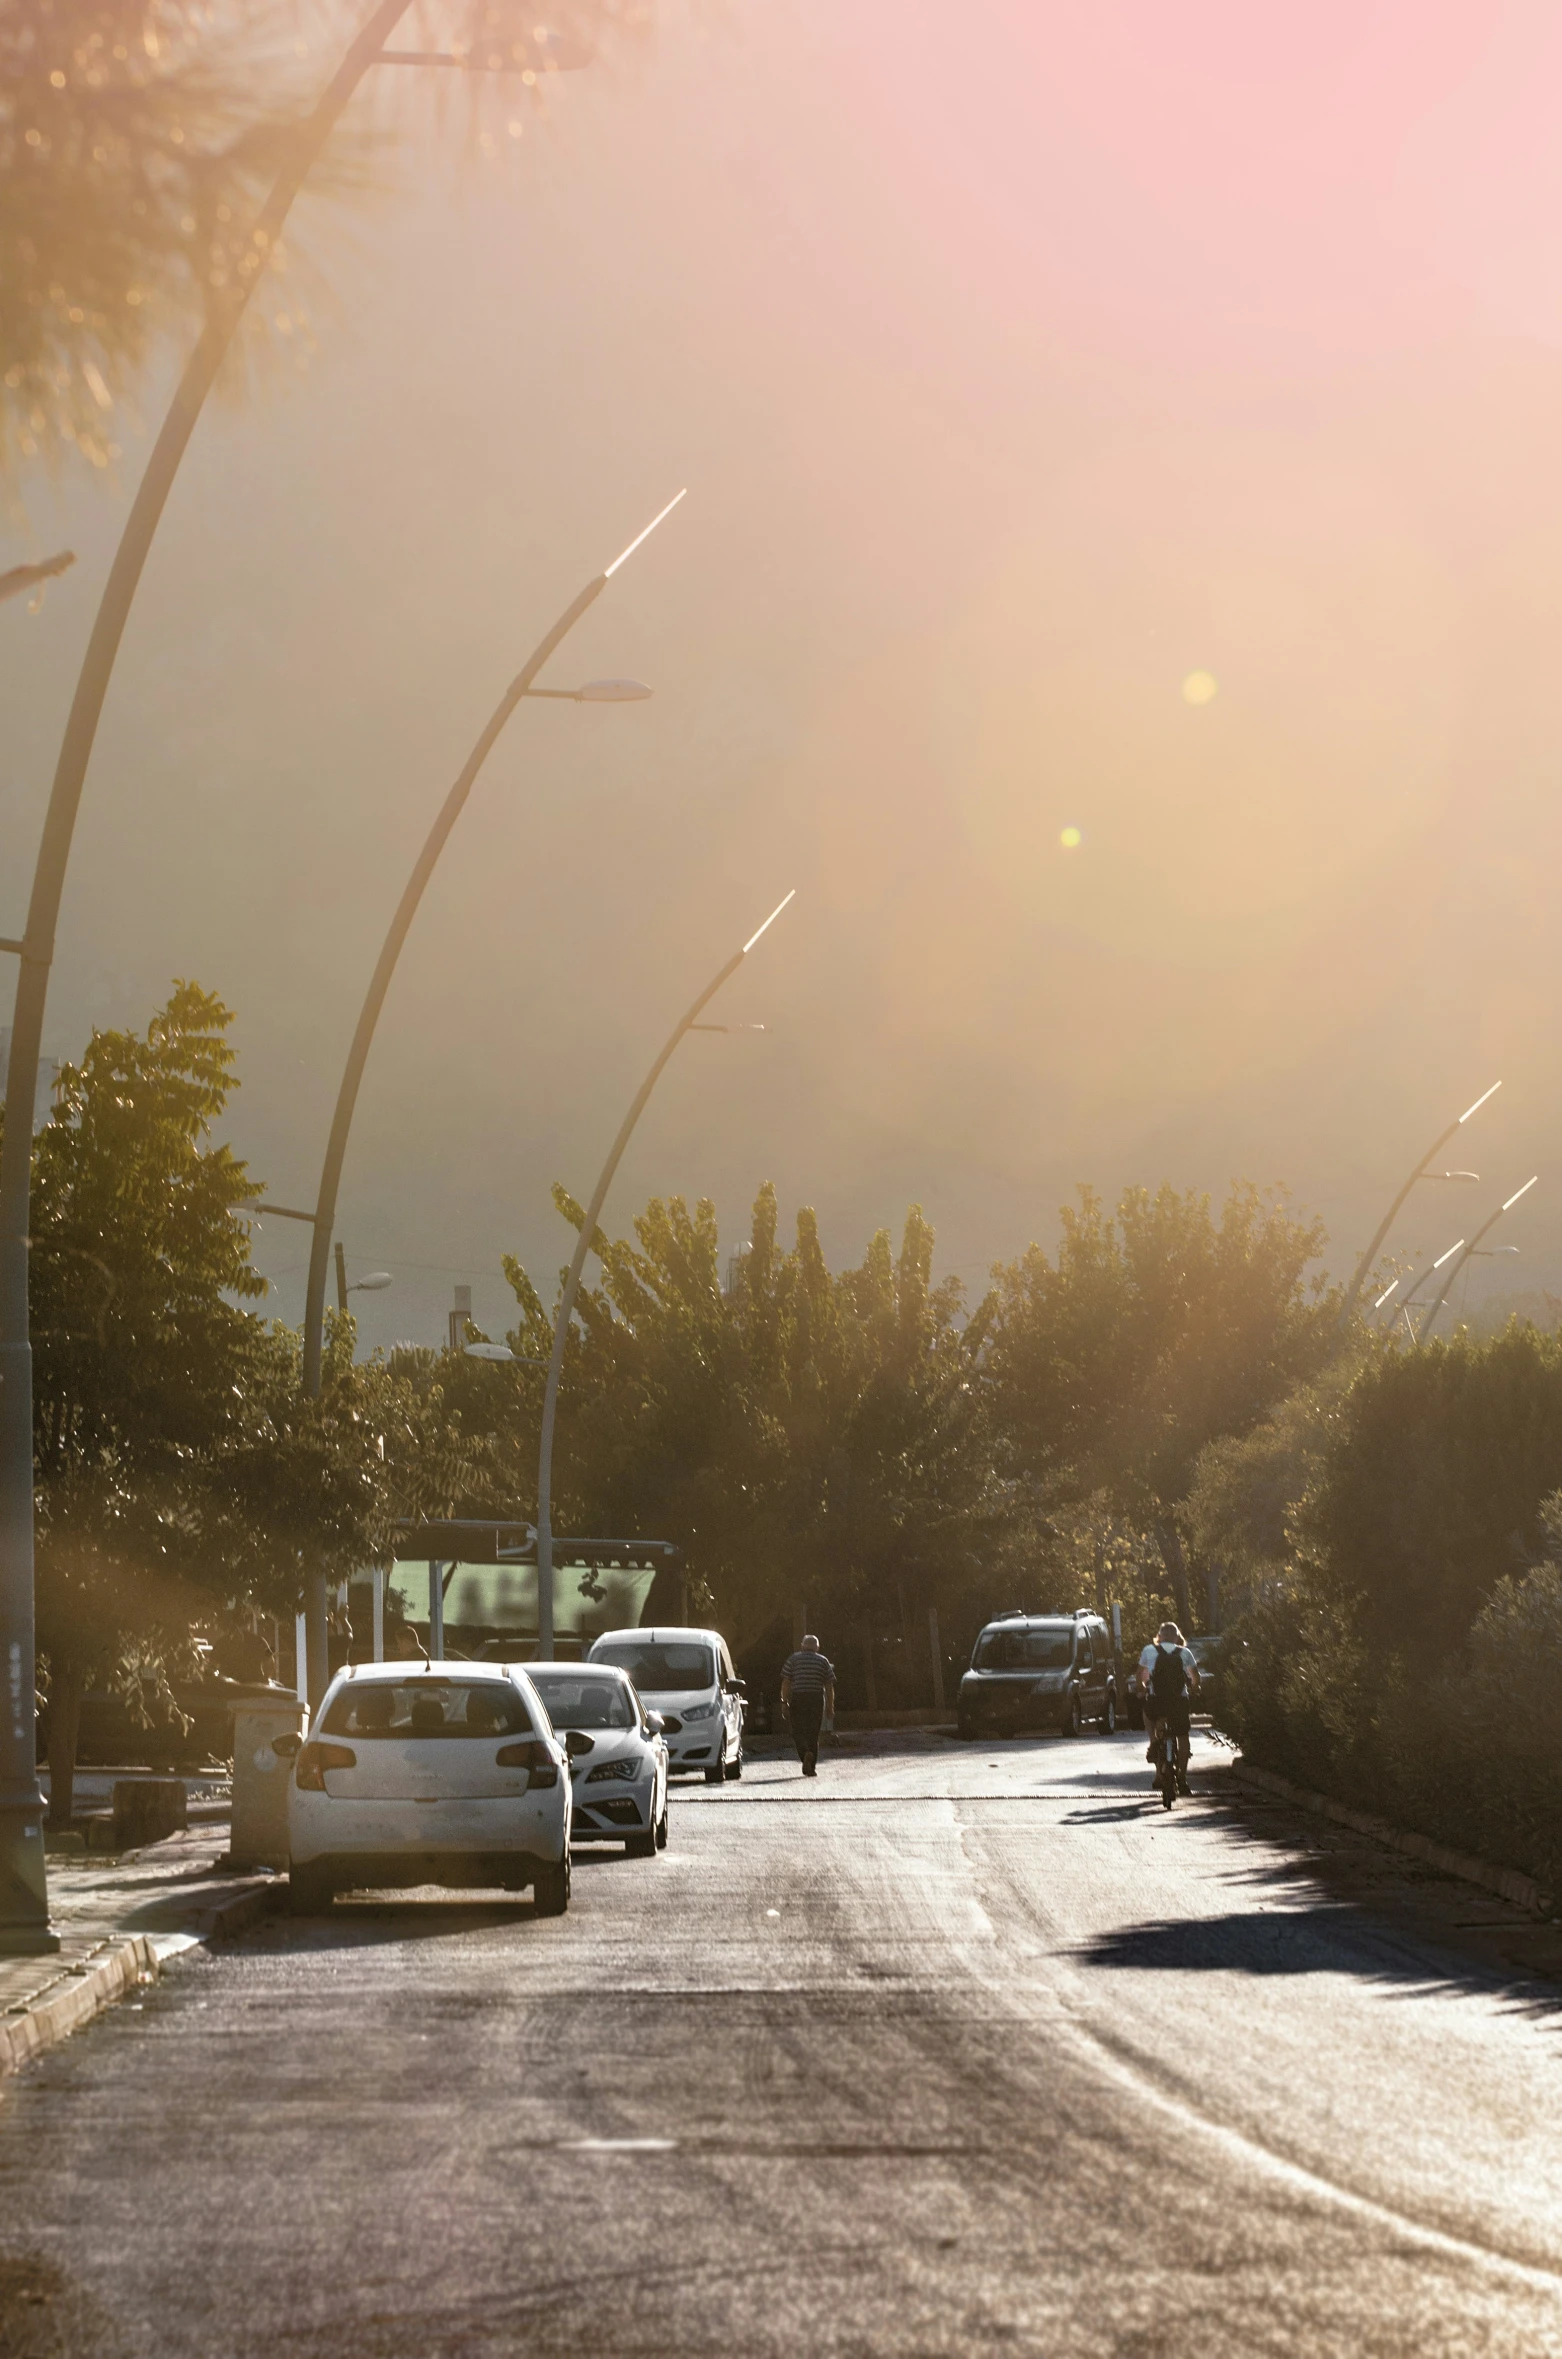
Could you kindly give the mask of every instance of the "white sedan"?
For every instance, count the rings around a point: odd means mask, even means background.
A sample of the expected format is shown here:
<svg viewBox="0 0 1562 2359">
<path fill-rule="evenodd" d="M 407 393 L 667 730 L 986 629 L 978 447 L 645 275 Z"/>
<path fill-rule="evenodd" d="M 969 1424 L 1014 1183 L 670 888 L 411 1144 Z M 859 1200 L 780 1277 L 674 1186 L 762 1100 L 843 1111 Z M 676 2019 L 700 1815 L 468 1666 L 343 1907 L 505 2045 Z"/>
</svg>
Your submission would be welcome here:
<svg viewBox="0 0 1562 2359">
<path fill-rule="evenodd" d="M 342 1889 L 417 1886 L 531 1888 L 539 1914 L 560 1915 L 569 1906 L 572 1797 L 567 1756 L 527 1675 L 517 1666 L 438 1661 L 424 1664 L 372 1663 L 345 1668 L 332 1679 L 307 1738 L 279 1737 L 275 1750 L 295 1763 L 289 1790 L 290 1904 L 295 1913 L 317 1913 Z"/>
<path fill-rule="evenodd" d="M 666 1846 L 668 1830 L 668 1749 L 661 1732 L 661 1715 L 647 1712 L 626 1672 L 605 1664 L 528 1663 L 526 1671 L 570 1757 L 574 1792 L 573 1843 L 621 1839 L 628 1856 L 650 1857 Z"/>
</svg>

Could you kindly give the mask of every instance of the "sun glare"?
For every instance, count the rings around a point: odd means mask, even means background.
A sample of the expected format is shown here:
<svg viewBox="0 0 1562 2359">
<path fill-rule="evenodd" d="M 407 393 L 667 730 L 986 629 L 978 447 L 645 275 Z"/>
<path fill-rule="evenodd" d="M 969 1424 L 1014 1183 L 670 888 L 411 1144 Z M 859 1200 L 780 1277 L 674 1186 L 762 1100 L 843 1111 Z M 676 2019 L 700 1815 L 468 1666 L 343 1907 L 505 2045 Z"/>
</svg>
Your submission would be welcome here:
<svg viewBox="0 0 1562 2359">
<path fill-rule="evenodd" d="M 1064 849 L 1071 850 L 1078 847 L 1082 841 L 1082 832 L 1077 826 L 1069 825 L 1060 830 L 1059 842 Z"/>
<path fill-rule="evenodd" d="M 1182 683 L 1181 692 L 1185 701 L 1194 706 L 1208 704 L 1217 693 L 1217 681 L 1208 671 L 1196 670 L 1185 677 Z"/>
</svg>

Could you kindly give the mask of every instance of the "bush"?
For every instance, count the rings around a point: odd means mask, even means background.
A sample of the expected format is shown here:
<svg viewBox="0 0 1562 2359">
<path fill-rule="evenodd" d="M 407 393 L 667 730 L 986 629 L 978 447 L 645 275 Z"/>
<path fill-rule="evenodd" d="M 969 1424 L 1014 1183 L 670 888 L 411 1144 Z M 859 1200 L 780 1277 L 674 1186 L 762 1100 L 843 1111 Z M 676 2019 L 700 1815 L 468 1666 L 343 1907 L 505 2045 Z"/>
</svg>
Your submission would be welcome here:
<svg viewBox="0 0 1562 2359">
<path fill-rule="evenodd" d="M 1362 1617 L 1297 1583 L 1246 1617 L 1230 1647 L 1220 1690 L 1220 1720 L 1254 1762 L 1459 1848 L 1533 1874 L 1550 1890 L 1562 1889 L 1562 1570 L 1549 1562 L 1498 1581 L 1457 1657 L 1425 1676 L 1402 1656 L 1384 1655 L 1370 1645 Z"/>
<path fill-rule="evenodd" d="M 1460 1339 L 1418 1352 L 1386 1355 L 1364 1370 L 1351 1389 L 1319 1475 L 1296 1520 L 1300 1549 L 1315 1577 L 1342 1601 L 1359 1602 L 1361 1626 L 1371 1644 L 1417 1660 L 1425 1671 L 1464 1647 L 1477 1615 L 1506 1575 L 1523 1571 L 1547 1553 L 1541 1504 L 1562 1485 L 1562 1339 L 1516 1322 L 1489 1343 Z"/>
</svg>

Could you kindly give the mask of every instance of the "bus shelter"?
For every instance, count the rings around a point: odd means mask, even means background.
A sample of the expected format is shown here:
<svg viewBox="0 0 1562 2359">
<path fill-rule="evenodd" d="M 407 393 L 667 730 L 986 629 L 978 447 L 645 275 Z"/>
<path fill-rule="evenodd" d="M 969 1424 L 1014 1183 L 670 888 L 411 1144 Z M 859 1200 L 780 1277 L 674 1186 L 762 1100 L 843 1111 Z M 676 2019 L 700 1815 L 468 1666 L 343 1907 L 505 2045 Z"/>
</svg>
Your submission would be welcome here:
<svg viewBox="0 0 1562 2359">
<path fill-rule="evenodd" d="M 480 1518 L 402 1522 L 393 1533 L 394 1561 L 385 1580 L 391 1610 L 376 1612 L 376 1653 L 385 1652 L 387 1636 L 409 1631 L 431 1657 L 531 1659 L 536 1655 L 539 1625 L 535 1526 Z M 554 1536 L 555 1652 L 565 1658 L 583 1656 L 596 1636 L 607 1629 L 638 1626 L 658 1572 L 670 1572 L 681 1554 L 676 1544 L 658 1539 Z"/>
</svg>

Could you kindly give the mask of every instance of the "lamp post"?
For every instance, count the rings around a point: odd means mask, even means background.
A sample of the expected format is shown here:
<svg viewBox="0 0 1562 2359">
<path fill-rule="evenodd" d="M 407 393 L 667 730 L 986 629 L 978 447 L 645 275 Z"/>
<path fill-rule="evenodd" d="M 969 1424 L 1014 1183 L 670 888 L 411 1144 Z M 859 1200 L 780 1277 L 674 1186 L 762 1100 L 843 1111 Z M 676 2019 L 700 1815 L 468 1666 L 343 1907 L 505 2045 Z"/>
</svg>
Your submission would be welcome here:
<svg viewBox="0 0 1562 2359">
<path fill-rule="evenodd" d="M 430 53 L 388 53 L 383 47 L 412 0 L 378 0 L 292 141 L 274 184 L 255 217 L 231 287 L 213 292 L 201 334 L 184 368 L 123 528 L 80 670 L 48 800 L 23 937 L 0 945 L 20 955 L 0 1155 L 0 1708 L 0 1955 L 46 1954 L 60 1945 L 48 1922 L 41 1793 L 36 1772 L 32 1413 L 32 1376 L 28 1313 L 28 1252 L 33 1108 L 49 976 L 71 842 L 96 732 L 139 580 L 186 449 L 244 315 L 250 296 L 274 254 L 294 201 L 365 75 L 374 65 L 450 63 Z M 567 69 L 587 61 L 566 44 L 554 55 L 546 34 L 538 54 L 545 71 Z M 478 59 L 473 70 L 522 71 L 525 59 Z"/>
<path fill-rule="evenodd" d="M 627 560 L 686 495 L 681 489 L 610 565 L 592 579 L 554 623 L 502 695 L 435 818 L 392 919 L 359 1016 L 340 1083 L 317 1196 L 305 1304 L 302 1381 L 306 1397 L 317 1398 L 321 1388 L 325 1294 L 340 1181 L 356 1102 L 377 1024 L 402 949 L 432 872 L 489 754 L 519 702 L 526 696 L 554 697 L 577 702 L 641 701 L 653 692 L 641 682 L 625 679 L 596 680 L 569 690 L 537 690 L 532 684 L 545 663 Z M 305 1596 L 306 1654 L 311 1695 L 328 1670 L 325 1575 L 310 1574 Z"/>
<path fill-rule="evenodd" d="M 614 1141 L 584 1215 L 556 1313 L 545 1390 L 539 1452 L 537 1532 L 539 1660 L 550 1660 L 554 1645 L 554 1605 L 551 1512 L 551 1465 L 558 1390 L 564 1350 L 584 1264 L 611 1182 L 639 1118 L 661 1074 L 685 1034 L 700 1027 L 697 1021 L 705 1008 L 795 896 L 794 887 L 744 945 L 728 959 L 687 1010 L 659 1052 L 634 1099 Z"/>
<path fill-rule="evenodd" d="M 1439 1292 L 1430 1304 L 1420 1326 L 1418 1342 L 1424 1344 L 1456 1278 L 1467 1260 L 1479 1250 L 1483 1239 L 1495 1225 L 1538 1181 L 1538 1173 L 1505 1200 L 1476 1232 L 1450 1269 Z"/>
<path fill-rule="evenodd" d="M 344 1244 L 338 1239 L 334 1247 L 338 1308 L 344 1318 L 348 1313 L 350 1293 L 362 1291 L 382 1291 L 391 1287 L 395 1280 L 390 1272 L 372 1272 L 362 1280 L 349 1284 L 347 1276 Z"/>
<path fill-rule="evenodd" d="M 1465 1244 L 1462 1236 L 1414 1278 L 1396 1307 L 1391 1328 L 1403 1314 L 1412 1341 L 1415 1341 L 1415 1328 L 1408 1315 L 1409 1305 L 1427 1278 L 1435 1274 Z M 1402 1283 L 1397 1277 L 1372 1304 L 1374 1312 L 1380 1309 Z"/>
<path fill-rule="evenodd" d="M 1374 1261 L 1402 1207 L 1416 1184 L 1424 1178 L 1455 1182 L 1478 1180 L 1479 1175 L 1465 1171 L 1436 1173 L 1429 1169 L 1432 1160 L 1459 1130 L 1502 1086 L 1500 1081 L 1490 1087 L 1435 1139 L 1398 1191 L 1372 1239 L 1359 1261 L 1342 1301 L 1337 1324 L 1342 1327 L 1354 1306 Z"/>
</svg>

